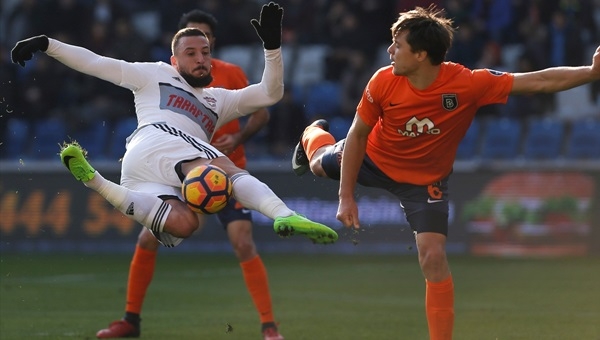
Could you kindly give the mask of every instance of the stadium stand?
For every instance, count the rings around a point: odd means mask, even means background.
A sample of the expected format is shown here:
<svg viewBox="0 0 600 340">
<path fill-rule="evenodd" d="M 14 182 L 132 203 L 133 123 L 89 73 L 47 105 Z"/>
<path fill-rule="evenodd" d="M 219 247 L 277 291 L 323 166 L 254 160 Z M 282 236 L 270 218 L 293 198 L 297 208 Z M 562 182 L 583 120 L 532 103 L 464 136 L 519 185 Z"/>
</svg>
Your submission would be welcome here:
<svg viewBox="0 0 600 340">
<path fill-rule="evenodd" d="M 1 151 L 2 149 L 2 158 L 12 160 L 20 159 L 27 151 L 31 137 L 30 132 L 30 124 L 25 120 L 12 118 L 7 121 L 6 130 L 4 135 L 6 139 L 2 144 Z"/>
<path fill-rule="evenodd" d="M 122 158 L 125 152 L 126 138 L 136 129 L 137 125 L 137 118 L 133 117 L 129 117 L 120 120 L 116 122 L 113 131 L 112 136 L 109 136 L 107 156 L 108 160 L 117 160 Z"/>
<path fill-rule="evenodd" d="M 566 157 L 570 159 L 576 159 L 580 160 L 585 159 L 600 160 L 600 119 L 590 118 L 572 122 L 571 132 L 566 142 Z"/>
<path fill-rule="evenodd" d="M 549 160 L 558 158 L 561 154 L 561 150 L 564 132 L 564 123 L 560 120 L 548 118 L 541 118 L 529 121 L 523 147 L 523 155 L 526 159 L 535 160 Z"/>
<path fill-rule="evenodd" d="M 63 141 L 68 140 L 67 135 L 67 127 L 64 121 L 59 118 L 47 118 L 49 119 L 38 120 L 33 123 L 33 134 L 32 145 L 28 155 L 35 160 L 58 160 L 59 145 L 61 145 Z"/>
<path fill-rule="evenodd" d="M 459 145 L 456 158 L 458 160 L 464 160 L 471 159 L 478 156 L 480 144 L 481 128 L 481 124 L 479 119 L 475 119 L 472 123 L 467 132 L 465 136 Z"/>
<path fill-rule="evenodd" d="M 485 127 L 485 132 L 482 144 L 481 157 L 487 160 L 493 159 L 508 160 L 516 158 L 519 155 L 522 129 L 522 125 L 520 121 L 515 119 L 504 117 L 497 118 L 495 117 L 487 120 Z"/>
</svg>

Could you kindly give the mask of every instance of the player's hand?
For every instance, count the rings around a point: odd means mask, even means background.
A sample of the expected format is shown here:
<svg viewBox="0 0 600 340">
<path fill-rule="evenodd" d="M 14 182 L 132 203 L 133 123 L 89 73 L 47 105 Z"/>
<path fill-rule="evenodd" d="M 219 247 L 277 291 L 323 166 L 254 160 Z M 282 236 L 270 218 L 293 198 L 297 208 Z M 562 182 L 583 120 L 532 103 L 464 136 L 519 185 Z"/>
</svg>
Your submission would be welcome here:
<svg viewBox="0 0 600 340">
<path fill-rule="evenodd" d="M 596 79 L 600 79 L 600 46 L 598 46 L 592 58 L 592 71 Z"/>
<path fill-rule="evenodd" d="M 240 141 L 239 134 L 224 134 L 215 140 L 211 141 L 211 144 L 224 154 L 227 155 L 231 154 L 237 147 Z"/>
<path fill-rule="evenodd" d="M 278 49 L 281 45 L 283 8 L 280 5 L 273 2 L 271 2 L 262 6 L 259 20 L 252 19 L 251 22 L 262 41 L 265 49 L 269 50 Z"/>
<path fill-rule="evenodd" d="M 25 62 L 31 60 L 34 53 L 40 51 L 44 52 L 47 50 L 49 43 L 48 37 L 44 35 L 40 35 L 23 40 L 19 41 L 11 51 L 11 59 L 13 63 L 17 63 L 23 67 L 25 66 Z"/>
<path fill-rule="evenodd" d="M 353 227 L 359 230 L 360 226 L 358 215 L 358 208 L 356 202 L 353 198 L 351 199 L 346 199 L 340 198 L 337 212 L 336 217 L 347 228 Z"/>
</svg>

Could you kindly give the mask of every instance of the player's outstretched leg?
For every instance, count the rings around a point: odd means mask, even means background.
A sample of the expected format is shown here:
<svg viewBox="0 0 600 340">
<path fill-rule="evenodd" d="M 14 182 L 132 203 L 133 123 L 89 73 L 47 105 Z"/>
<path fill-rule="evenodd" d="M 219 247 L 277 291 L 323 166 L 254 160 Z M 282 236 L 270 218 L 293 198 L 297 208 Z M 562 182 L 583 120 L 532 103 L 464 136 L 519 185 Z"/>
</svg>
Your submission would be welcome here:
<svg viewBox="0 0 600 340">
<path fill-rule="evenodd" d="M 146 193 L 134 192 L 126 188 L 105 179 L 90 165 L 86 158 L 87 152 L 75 141 L 62 143 L 60 153 L 60 157 L 62 162 L 76 179 L 80 181 L 100 194 L 125 215 L 139 222 L 151 231 L 161 244 L 167 247 L 174 247 L 182 242 L 183 238 L 176 237 L 162 230 L 170 208 L 169 204 L 154 196 Z"/>
<path fill-rule="evenodd" d="M 309 170 L 309 160 L 305 151 L 302 143 L 302 139 L 303 133 L 300 137 L 300 141 L 296 146 L 293 153 L 292 158 L 292 168 L 296 175 L 301 176 Z M 310 124 L 309 126 L 315 126 L 320 128 L 325 131 L 329 131 L 329 123 L 323 119 L 319 119 Z"/>
<path fill-rule="evenodd" d="M 298 214 L 285 217 L 277 217 L 274 222 L 274 229 L 277 234 L 282 237 L 287 237 L 295 235 L 303 235 L 307 237 L 315 243 L 322 244 L 328 244 L 336 242 L 338 238 L 338 234 L 332 229 L 322 224 L 310 220 L 303 216 Z"/>
</svg>

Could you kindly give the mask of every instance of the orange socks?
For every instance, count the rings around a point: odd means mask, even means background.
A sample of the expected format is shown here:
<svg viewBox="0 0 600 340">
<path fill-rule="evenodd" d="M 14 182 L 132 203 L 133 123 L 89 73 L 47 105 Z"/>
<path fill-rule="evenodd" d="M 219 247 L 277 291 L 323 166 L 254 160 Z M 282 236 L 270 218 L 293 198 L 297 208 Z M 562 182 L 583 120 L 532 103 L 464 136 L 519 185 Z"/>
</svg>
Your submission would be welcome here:
<svg viewBox="0 0 600 340">
<path fill-rule="evenodd" d="M 309 160 L 311 160 L 315 152 L 320 148 L 324 146 L 330 145 L 334 145 L 336 142 L 334 137 L 328 132 L 316 126 L 308 126 L 305 130 L 302 137 L 302 145 Z"/>
<path fill-rule="evenodd" d="M 431 282 L 426 280 L 426 312 L 430 336 L 430 340 L 448 340 L 452 339 L 452 335 L 454 322 L 454 289 L 452 276 L 451 276 L 440 282 Z"/>
<path fill-rule="evenodd" d="M 272 304 L 269 289 L 266 268 L 259 255 L 250 260 L 240 263 L 244 279 L 249 293 L 259 313 L 261 323 L 274 322 L 274 318 L 272 310 Z"/>
<path fill-rule="evenodd" d="M 134 255 L 130 265 L 126 301 L 126 312 L 140 314 L 147 289 L 151 282 L 155 268 L 157 251 L 150 251 L 142 248 L 138 245 L 136 245 Z"/>
</svg>

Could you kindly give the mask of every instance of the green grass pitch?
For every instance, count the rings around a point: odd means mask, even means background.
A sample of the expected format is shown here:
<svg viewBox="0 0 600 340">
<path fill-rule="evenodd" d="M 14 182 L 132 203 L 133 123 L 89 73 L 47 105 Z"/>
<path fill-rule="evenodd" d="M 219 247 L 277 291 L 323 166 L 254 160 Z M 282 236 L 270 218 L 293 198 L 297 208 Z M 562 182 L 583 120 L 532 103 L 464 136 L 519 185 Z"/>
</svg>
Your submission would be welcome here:
<svg viewBox="0 0 600 340">
<path fill-rule="evenodd" d="M 262 256 L 269 273 L 274 309 L 283 335 L 288 339 L 428 339 L 424 311 L 424 284 L 415 255 L 304 255 L 283 255 L 269 254 Z M 456 288 L 455 340 L 554 339 L 600 339 L 600 258 L 572 259 L 542 259 L 536 260 L 477 258 L 449 256 Z M 0 339 L 94 339 L 96 331 L 123 315 L 127 276 L 130 254 L 110 255 L 65 254 L 55 255 L 25 254 L 1 254 L 0 259 Z M 240 269 L 233 255 L 171 254 L 161 249 L 154 279 L 147 296 L 142 317 L 142 339 L 260 339 L 258 316 L 243 283 Z"/>
</svg>

